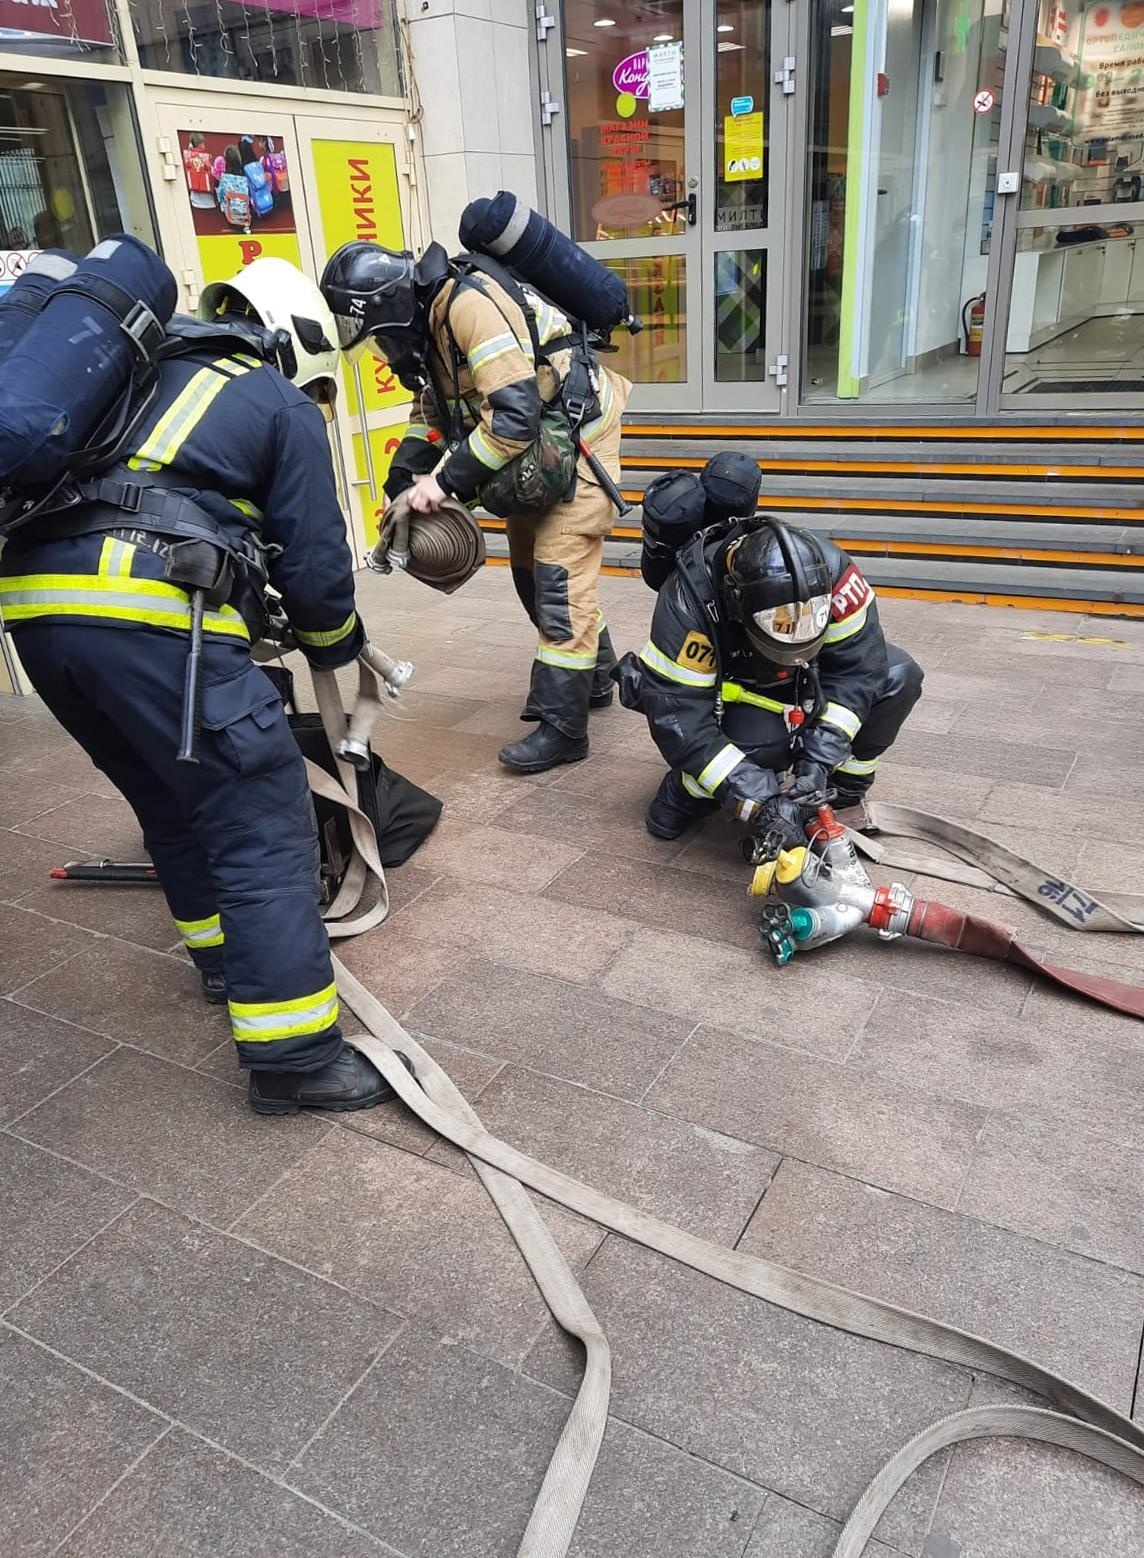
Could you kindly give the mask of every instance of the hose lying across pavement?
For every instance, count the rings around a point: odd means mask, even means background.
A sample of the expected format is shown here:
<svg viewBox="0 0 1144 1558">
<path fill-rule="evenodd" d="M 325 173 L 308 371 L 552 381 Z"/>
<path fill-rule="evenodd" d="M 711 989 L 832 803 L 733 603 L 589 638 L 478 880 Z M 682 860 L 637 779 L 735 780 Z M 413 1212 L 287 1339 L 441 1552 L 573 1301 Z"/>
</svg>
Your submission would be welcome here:
<svg viewBox="0 0 1144 1558">
<path fill-rule="evenodd" d="M 1041 1395 L 1061 1410 L 994 1404 L 956 1413 L 923 1430 L 885 1465 L 860 1497 L 835 1546 L 833 1558 L 860 1558 L 884 1511 L 909 1475 L 934 1453 L 957 1442 L 998 1435 L 1031 1438 L 1082 1453 L 1144 1485 L 1144 1429 L 1106 1403 L 1018 1353 L 941 1322 L 700 1238 L 602 1193 L 492 1137 L 446 1073 L 338 958 L 333 959 L 339 993 L 368 1031 L 349 1040 L 367 1055 L 406 1105 L 430 1128 L 466 1152 L 501 1214 L 556 1321 L 586 1347 L 585 1372 L 518 1550 L 518 1558 L 566 1558 L 605 1432 L 610 1392 L 610 1351 L 606 1337 L 565 1259 L 526 1191 L 525 1186 L 612 1231 L 742 1292 L 836 1329 L 997 1376 Z M 995 871 L 1012 890 L 1084 928 L 1144 931 L 1141 899 L 1080 896 L 1095 906 L 1082 921 L 1040 892 L 1046 881 L 1079 891 L 991 841 L 942 820 L 901 808 L 876 807 L 872 819 L 884 829 L 938 842 L 982 874 Z M 330 926 L 331 936 L 353 934 L 385 918 L 384 872 L 371 826 L 356 806 L 354 769 L 338 759 L 341 785 L 319 770 L 310 771 L 322 794 L 346 806 L 361 864 L 357 877 L 362 886 L 371 874 L 383 885 L 380 904 L 356 920 Z M 335 752 L 347 725 L 331 673 L 313 674 L 330 750 Z M 414 1063 L 416 1081 L 396 1058 L 399 1049 Z M 343 914 L 358 907 L 345 890 Z M 892 863 L 890 852 L 876 844 L 884 863 Z"/>
</svg>

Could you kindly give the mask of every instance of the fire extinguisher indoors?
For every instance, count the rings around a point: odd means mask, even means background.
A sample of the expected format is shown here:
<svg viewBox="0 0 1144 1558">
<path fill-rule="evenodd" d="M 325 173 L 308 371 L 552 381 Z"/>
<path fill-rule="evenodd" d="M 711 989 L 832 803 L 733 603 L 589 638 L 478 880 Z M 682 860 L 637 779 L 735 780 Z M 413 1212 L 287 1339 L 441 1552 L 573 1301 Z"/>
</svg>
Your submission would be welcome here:
<svg viewBox="0 0 1144 1558">
<path fill-rule="evenodd" d="M 962 312 L 962 325 L 966 355 L 970 357 L 977 357 L 981 355 L 985 313 L 985 293 L 967 301 Z"/>
</svg>

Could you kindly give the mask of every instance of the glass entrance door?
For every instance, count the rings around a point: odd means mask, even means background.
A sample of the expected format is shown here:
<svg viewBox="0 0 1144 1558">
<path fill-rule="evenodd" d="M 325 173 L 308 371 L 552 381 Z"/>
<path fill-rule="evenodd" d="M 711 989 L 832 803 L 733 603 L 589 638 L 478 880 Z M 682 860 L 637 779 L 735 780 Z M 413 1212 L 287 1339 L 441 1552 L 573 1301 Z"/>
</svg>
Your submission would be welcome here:
<svg viewBox="0 0 1144 1558">
<path fill-rule="evenodd" d="M 1099 410 L 1102 404 L 1144 409 L 1144 6 L 1114 0 L 1024 0 L 1020 23 L 1032 65 L 1022 84 L 1024 134 L 1010 163 L 1021 179 L 1001 375 L 1001 406 L 1026 413 L 1061 408 Z"/>
<path fill-rule="evenodd" d="M 780 70 L 788 48 L 786 11 L 768 0 L 660 0 L 654 5 L 626 0 L 565 0 L 561 28 L 550 38 L 541 61 L 550 105 L 550 211 L 576 239 L 624 277 L 645 330 L 636 337 L 617 334 L 615 364 L 635 382 L 634 409 L 779 411 L 783 407 L 782 248 L 770 235 L 783 233 L 785 209 L 785 119 L 794 77 Z M 552 68 L 557 49 L 563 69 Z"/>
</svg>

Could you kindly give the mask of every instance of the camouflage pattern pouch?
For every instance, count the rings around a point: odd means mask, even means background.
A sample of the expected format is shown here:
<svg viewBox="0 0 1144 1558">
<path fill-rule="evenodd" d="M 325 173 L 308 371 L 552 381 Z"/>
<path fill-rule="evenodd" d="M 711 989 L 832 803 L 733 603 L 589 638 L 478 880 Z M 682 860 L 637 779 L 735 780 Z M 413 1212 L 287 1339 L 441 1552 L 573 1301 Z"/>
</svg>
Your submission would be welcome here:
<svg viewBox="0 0 1144 1558">
<path fill-rule="evenodd" d="M 491 513 L 501 519 L 516 515 L 538 515 L 562 501 L 570 488 L 576 471 L 578 455 L 577 441 L 561 402 L 558 398 L 544 406 L 538 438 L 529 447 L 498 471 L 479 490 L 479 503 Z"/>
</svg>

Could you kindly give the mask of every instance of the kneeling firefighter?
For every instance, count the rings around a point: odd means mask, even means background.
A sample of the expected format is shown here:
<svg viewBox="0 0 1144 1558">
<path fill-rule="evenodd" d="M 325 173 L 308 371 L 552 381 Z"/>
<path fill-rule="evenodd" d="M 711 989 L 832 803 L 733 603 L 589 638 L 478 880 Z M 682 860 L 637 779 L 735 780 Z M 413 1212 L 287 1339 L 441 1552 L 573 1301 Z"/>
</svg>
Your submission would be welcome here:
<svg viewBox="0 0 1144 1558">
<path fill-rule="evenodd" d="M 649 639 L 639 656 L 626 655 L 616 672 L 623 704 L 644 711 L 653 737 L 670 768 L 646 814 L 647 829 L 657 838 L 674 839 L 719 805 L 755 830 L 775 830 L 790 842 L 805 842 L 803 823 L 828 785 L 836 789 L 838 809 L 857 805 L 873 783 L 879 756 L 888 749 L 921 693 L 923 672 L 907 653 L 885 643 L 873 590 L 848 555 L 828 541 L 767 516 L 753 515 L 699 530 L 676 554 L 674 570 L 659 591 Z"/>
<path fill-rule="evenodd" d="M 51 364 L 62 397 L 83 394 L 66 315 L 70 303 L 98 322 L 100 351 L 109 360 L 130 333 L 134 360 L 148 365 L 126 389 L 117 459 L 92 474 L 65 473 L 47 492 L 18 501 L 25 473 L 0 475 L 15 499 L 0 516 L 7 538 L 0 567 L 0 609 L 28 675 L 50 710 L 127 799 L 136 815 L 175 921 L 212 1004 L 227 1003 L 240 1064 L 250 1071 L 249 1100 L 259 1113 L 292 1113 L 302 1105 L 337 1110 L 364 1108 L 393 1095 L 375 1068 L 343 1041 L 328 941 L 319 910 L 318 844 L 305 769 L 276 690 L 249 654 L 265 623 L 261 589 L 267 580 L 280 595 L 300 649 L 321 669 L 352 662 L 364 644 L 321 404 L 332 403 L 338 361 L 335 325 L 314 283 L 281 259 L 257 260 L 230 283 L 205 289 L 202 321 L 172 314 L 176 285 L 158 257 L 130 238 L 105 241 L 106 275 L 85 287 L 85 261 L 51 293 L 21 344 L 27 358 Z M 115 270 L 125 259 L 157 275 L 168 306 L 141 330 L 128 305 L 147 294 Z M 183 698 L 189 643 L 196 647 L 199 690 L 184 721 Z M 8 426 L 8 390 L 0 387 L 0 433 Z M 84 406 L 68 403 L 70 424 L 84 425 Z"/>
<path fill-rule="evenodd" d="M 499 760 L 514 772 L 534 773 L 588 756 L 588 710 L 612 703 L 614 654 L 596 595 L 605 537 L 613 525 L 613 502 L 587 455 L 577 454 L 578 438 L 612 483 L 618 482 L 621 418 L 631 387 L 627 380 L 598 364 L 585 327 L 533 290 L 492 259 L 476 253 L 450 260 L 441 244 L 432 244 L 421 259 L 357 240 L 333 254 L 322 277 L 323 294 L 338 319 L 342 344 L 351 355 L 371 346 L 421 401 L 384 483 L 389 500 L 406 491 L 414 511 L 431 512 L 448 496 L 479 503 L 505 519 L 514 584 L 539 637 L 523 719 L 537 722 L 535 731 L 502 749 Z M 515 232 L 536 233 L 550 255 L 554 248 L 568 260 L 573 282 L 598 265 L 538 215 L 503 193 L 494 201 L 473 202 L 462 219 L 461 238 L 475 248 L 482 221 L 506 209 Z M 605 269 L 605 292 L 618 285 L 619 297 L 610 325 L 624 318 L 627 294 Z"/>
</svg>

